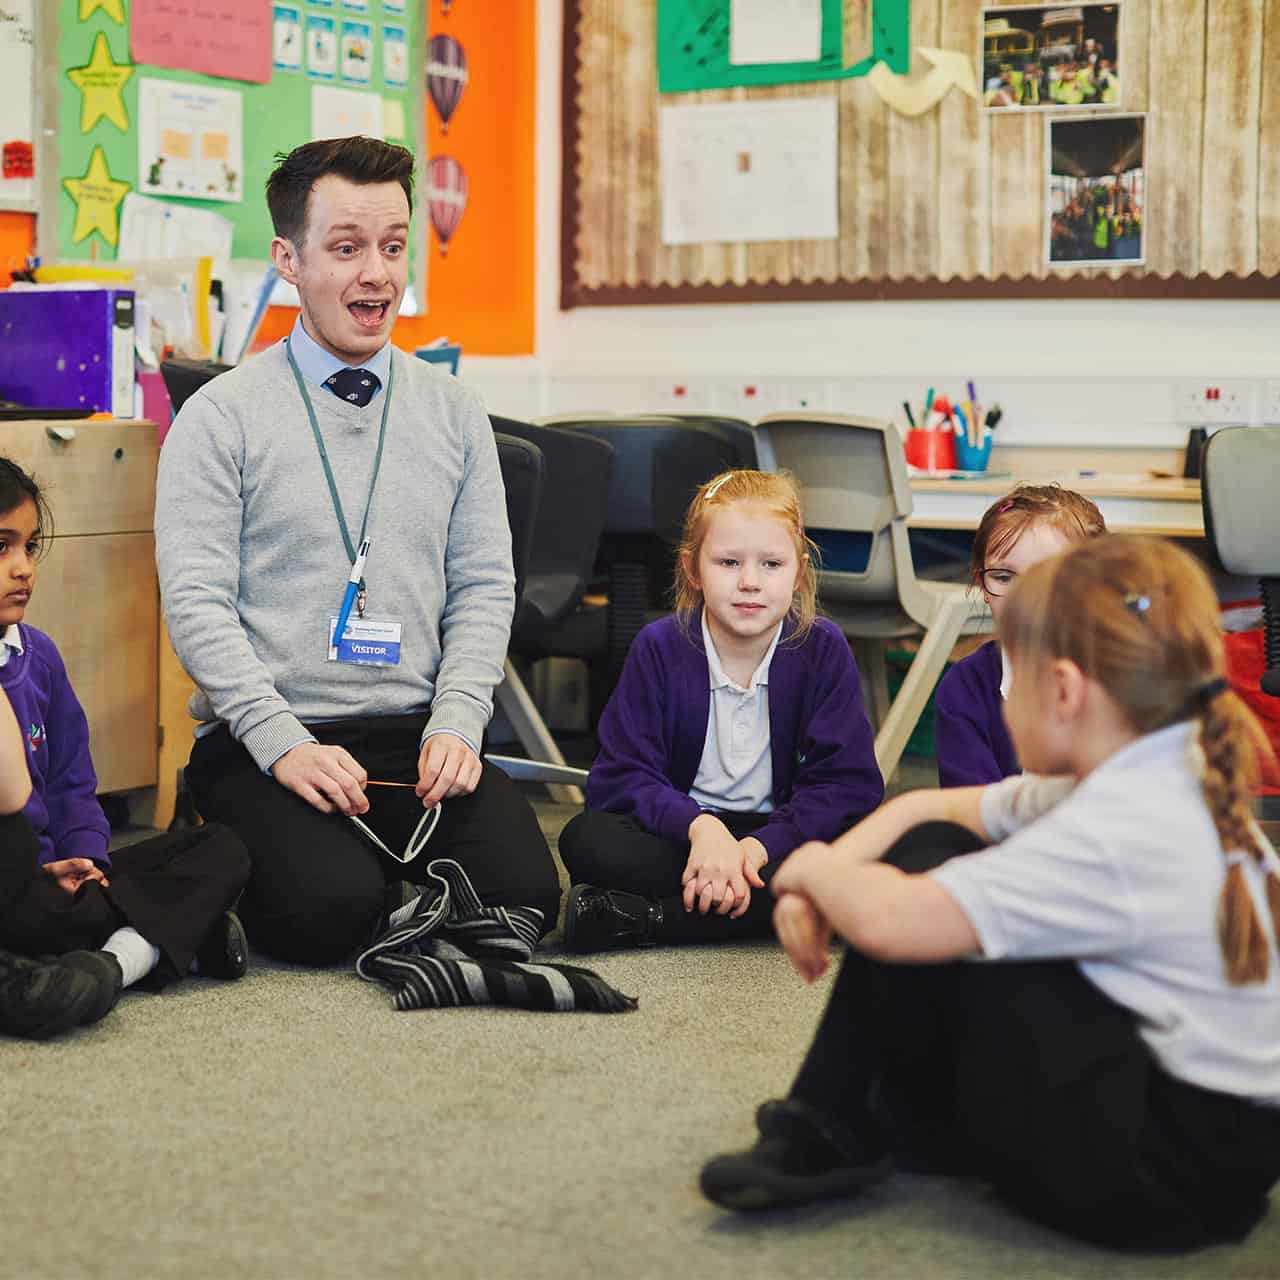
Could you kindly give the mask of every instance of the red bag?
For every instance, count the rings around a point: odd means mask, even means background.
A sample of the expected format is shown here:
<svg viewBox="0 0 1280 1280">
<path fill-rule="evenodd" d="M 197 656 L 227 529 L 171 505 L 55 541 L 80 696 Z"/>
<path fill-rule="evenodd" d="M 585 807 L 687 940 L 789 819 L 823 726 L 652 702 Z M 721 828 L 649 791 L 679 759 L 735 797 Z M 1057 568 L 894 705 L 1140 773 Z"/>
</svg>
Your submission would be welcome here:
<svg viewBox="0 0 1280 1280">
<path fill-rule="evenodd" d="M 1265 754 L 1261 760 L 1260 793 L 1266 795 L 1280 794 L 1280 713 L 1280 699 L 1263 693 L 1259 685 L 1265 666 L 1264 633 L 1262 629 L 1226 633 L 1225 642 L 1227 676 L 1233 691 L 1241 697 L 1259 719 L 1277 757 L 1268 758 Z"/>
</svg>

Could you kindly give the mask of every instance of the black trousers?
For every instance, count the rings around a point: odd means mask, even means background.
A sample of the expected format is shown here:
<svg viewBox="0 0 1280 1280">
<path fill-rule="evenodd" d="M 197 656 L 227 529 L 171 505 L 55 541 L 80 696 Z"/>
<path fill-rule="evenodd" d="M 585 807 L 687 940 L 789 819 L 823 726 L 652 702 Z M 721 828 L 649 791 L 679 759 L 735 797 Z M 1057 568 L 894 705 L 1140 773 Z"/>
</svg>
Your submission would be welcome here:
<svg viewBox="0 0 1280 1280">
<path fill-rule="evenodd" d="M 987 1176 L 1004 1197 L 1032 1217 L 1079 1237 L 1117 1247 L 1174 1251 L 1243 1238 L 1266 1211 L 1268 1191 L 1280 1175 L 1280 1110 L 1186 1084 L 1162 1071 L 1139 1036 L 1133 1015 L 1100 992 L 1071 961 L 917 965 L 876 963 L 848 948 L 820 1026 L 791 1091 L 846 1129 L 894 1148 L 907 1164 Z M 935 822 L 910 832 L 886 858 L 908 871 L 922 871 L 979 846 L 969 831 Z"/>
<path fill-rule="evenodd" d="M 0 944 L 23 954 L 40 954 L 99 948 L 115 930 L 129 924 L 162 952 L 155 978 L 161 983 L 178 980 L 188 973 L 195 951 L 224 912 L 236 901 L 249 875 L 249 858 L 241 842 L 228 830 L 215 824 L 161 836 L 113 851 L 107 889 L 94 882 L 82 884 L 72 896 L 36 867 L 34 835 L 22 814 L 5 819 L 0 831 L 4 846 L 3 894 L 0 898 Z"/>
<path fill-rule="evenodd" d="M 573 883 L 585 883 L 632 893 L 660 902 L 664 920 L 658 932 L 659 941 L 671 945 L 688 944 L 771 936 L 774 901 L 768 890 L 752 889 L 749 907 L 740 918 L 684 911 L 681 880 L 689 855 L 690 843 L 673 841 L 648 831 L 636 819 L 601 811 L 587 811 L 572 818 L 561 833 L 558 850 Z M 742 839 L 768 822 L 768 815 L 751 813 L 717 813 L 736 839 Z M 767 884 L 775 868 L 767 863 L 760 874 Z"/>
<path fill-rule="evenodd" d="M 435 857 L 452 857 L 465 869 L 484 905 L 535 907 L 544 913 L 544 932 L 556 924 L 560 891 L 555 865 L 531 807 L 506 775 L 487 763 L 474 793 L 443 801 L 440 821 L 424 851 L 407 866 L 381 852 L 346 816 L 319 812 L 259 769 L 247 751 L 223 727 L 196 742 L 185 776 L 197 808 L 206 819 L 226 824 L 248 847 L 253 870 L 239 910 L 253 943 L 281 960 L 318 966 L 340 962 L 365 943 L 382 908 L 385 884 L 397 880 L 423 881 L 428 863 Z M 416 783 L 421 716 L 367 718 L 308 726 L 320 742 L 346 748 L 376 780 Z M 412 789 L 369 788 L 370 811 L 361 818 L 391 849 L 402 850 L 424 810 Z"/>
</svg>

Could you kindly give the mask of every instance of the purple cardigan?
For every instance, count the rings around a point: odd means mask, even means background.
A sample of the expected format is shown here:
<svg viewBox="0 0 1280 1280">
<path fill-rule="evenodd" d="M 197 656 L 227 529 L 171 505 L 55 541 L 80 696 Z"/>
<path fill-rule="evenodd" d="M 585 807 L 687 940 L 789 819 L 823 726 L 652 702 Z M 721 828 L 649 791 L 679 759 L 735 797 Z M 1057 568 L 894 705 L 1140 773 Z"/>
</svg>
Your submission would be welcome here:
<svg viewBox="0 0 1280 1280">
<path fill-rule="evenodd" d="M 1000 648 L 992 640 L 967 657 L 954 665 L 939 683 L 935 697 L 935 734 L 939 782 L 942 787 L 986 785 L 1021 771 L 1003 716 L 1000 688 L 1002 665 Z"/>
<path fill-rule="evenodd" d="M 767 684 L 771 742 L 773 809 L 765 825 L 753 833 L 776 863 L 807 840 L 830 841 L 875 808 L 883 800 L 883 782 L 874 753 L 874 741 L 861 698 L 859 677 L 846 639 L 832 623 L 820 618 L 800 645 L 789 644 L 786 629 L 773 655 Z M 633 817 L 645 828 L 681 844 L 688 842 L 688 826 L 702 811 L 689 794 L 702 757 L 710 709 L 709 671 L 698 614 L 684 630 L 674 616 L 646 625 L 632 644 L 619 682 L 601 718 L 598 729 L 600 749 L 589 774 L 587 807 Z"/>
<path fill-rule="evenodd" d="M 111 865 L 108 853 L 109 825 L 96 796 L 97 781 L 89 749 L 87 720 L 69 681 L 61 655 L 51 639 L 40 630 L 21 623 L 22 653 L 11 653 L 7 664 L 0 668 L 0 683 L 7 693 L 27 744 L 27 759 L 33 791 L 23 811 L 39 841 L 39 864 L 75 857 L 90 858 L 105 869 Z"/>
</svg>

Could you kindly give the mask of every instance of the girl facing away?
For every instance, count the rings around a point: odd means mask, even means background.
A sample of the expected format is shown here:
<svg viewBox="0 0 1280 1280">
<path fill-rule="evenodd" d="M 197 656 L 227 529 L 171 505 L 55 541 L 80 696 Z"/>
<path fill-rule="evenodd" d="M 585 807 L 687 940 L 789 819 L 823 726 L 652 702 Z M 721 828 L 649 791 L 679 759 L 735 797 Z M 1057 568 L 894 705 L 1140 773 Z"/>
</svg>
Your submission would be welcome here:
<svg viewBox="0 0 1280 1280">
<path fill-rule="evenodd" d="M 0 457 L 0 682 L 22 730 L 31 789 L 18 817 L 5 826 L 5 891 L 0 903 L 0 947 L 28 956 L 56 956 L 58 966 L 86 973 L 96 985 L 96 998 L 81 1011 L 80 1023 L 94 1022 L 112 1009 L 122 988 L 150 975 L 149 984 L 157 987 L 185 976 L 195 959 L 206 977 L 236 978 L 244 974 L 248 958 L 243 931 L 231 908 L 249 873 L 247 853 L 232 834 L 214 825 L 163 835 L 108 853 L 109 826 L 98 800 L 86 719 L 52 638 L 22 621 L 35 587 L 39 554 L 51 535 L 51 514 L 36 482 L 12 461 Z"/>
<path fill-rule="evenodd" d="M 1019 577 L 1041 561 L 1080 541 L 1105 533 L 1105 521 L 1097 505 L 1079 493 L 1053 485 L 1023 485 L 1018 486 L 986 510 L 975 535 L 971 555 L 971 577 L 992 613 L 997 629 L 1010 592 Z M 946 671 L 935 694 L 935 741 L 940 787 L 983 785 L 1019 772 L 1021 768 L 1002 714 L 1012 676 L 1008 654 L 997 637 Z"/>
<path fill-rule="evenodd" d="M 700 942 L 770 933 L 772 902 L 764 884 L 793 849 L 808 840 L 830 839 L 881 803 L 883 784 L 848 642 L 832 623 L 816 617 L 816 575 L 795 483 L 787 476 L 735 469 L 701 485 L 687 513 L 676 569 L 674 613 L 639 632 L 599 725 L 600 748 L 589 775 L 586 810 L 564 828 L 558 848 L 574 885 L 566 903 L 565 940 L 572 950 Z"/>
<path fill-rule="evenodd" d="M 1251 817 L 1251 781 L 1265 740 L 1247 708 L 1226 686 L 1216 597 L 1204 572 L 1186 552 L 1160 540 L 1117 535 L 1086 542 L 1022 575 L 1001 616 L 1000 634 L 1015 672 L 1005 712 L 1025 773 L 985 787 L 913 792 L 895 798 L 834 843 L 799 848 L 773 878 L 778 935 L 806 981 L 823 972 L 833 931 L 850 943 L 818 1031 L 787 1099 L 760 1107 L 756 1147 L 706 1164 L 701 1185 L 711 1200 L 741 1211 L 854 1194 L 902 1166 L 985 1175 L 1014 1206 L 1058 1228 L 1112 1246 L 1164 1250 L 1242 1239 L 1266 1211 L 1268 1191 L 1280 1174 L 1280 860 Z"/>
</svg>

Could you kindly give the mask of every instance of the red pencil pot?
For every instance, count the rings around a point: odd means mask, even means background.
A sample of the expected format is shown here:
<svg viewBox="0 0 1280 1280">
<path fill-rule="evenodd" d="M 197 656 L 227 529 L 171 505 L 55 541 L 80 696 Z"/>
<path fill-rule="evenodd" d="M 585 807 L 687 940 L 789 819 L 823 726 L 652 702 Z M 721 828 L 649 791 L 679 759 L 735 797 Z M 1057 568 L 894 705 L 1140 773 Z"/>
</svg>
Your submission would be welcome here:
<svg viewBox="0 0 1280 1280">
<path fill-rule="evenodd" d="M 905 440 L 905 454 L 907 462 L 918 469 L 929 471 L 953 471 L 956 466 L 955 437 L 951 430 L 930 430 L 914 429 L 907 432 Z"/>
</svg>

